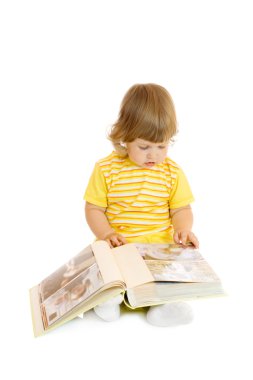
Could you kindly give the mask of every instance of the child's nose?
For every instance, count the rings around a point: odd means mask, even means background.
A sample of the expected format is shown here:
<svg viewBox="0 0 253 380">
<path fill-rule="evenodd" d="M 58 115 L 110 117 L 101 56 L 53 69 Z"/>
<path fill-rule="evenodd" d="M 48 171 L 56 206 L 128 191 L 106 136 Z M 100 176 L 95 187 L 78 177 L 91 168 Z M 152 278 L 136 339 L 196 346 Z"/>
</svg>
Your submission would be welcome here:
<svg viewBox="0 0 253 380">
<path fill-rule="evenodd" d="M 148 157 L 150 159 L 154 158 L 154 154 L 152 151 L 148 152 L 147 158 Z"/>
</svg>

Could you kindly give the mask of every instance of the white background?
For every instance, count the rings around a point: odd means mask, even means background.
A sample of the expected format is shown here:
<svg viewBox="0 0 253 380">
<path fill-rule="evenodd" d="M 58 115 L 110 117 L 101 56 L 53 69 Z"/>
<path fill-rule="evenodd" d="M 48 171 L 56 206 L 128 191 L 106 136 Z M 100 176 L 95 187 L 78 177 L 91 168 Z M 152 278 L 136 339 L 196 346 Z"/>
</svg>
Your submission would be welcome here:
<svg viewBox="0 0 253 380">
<path fill-rule="evenodd" d="M 24 378 L 49 379 L 86 378 L 88 373 L 95 378 L 126 379 L 130 377 L 192 379 L 221 379 L 240 376 L 243 380 L 252 379 L 251 354 L 247 344 L 252 344 L 252 250 L 252 185 L 250 181 L 252 156 L 251 149 L 253 68 L 252 49 L 252 18 L 251 1 L 159 0 L 55 1 L 6 1 L 0 4 L 0 55 L 1 128 L 0 145 L 1 181 L 0 213 L 1 259 L 1 327 L 0 343 L 3 348 L 0 371 L 5 379 Z M 116 120 L 121 100 L 128 87 L 137 82 L 156 82 L 170 90 L 176 106 L 180 131 L 169 155 L 182 166 L 187 175 L 196 199 L 194 206 L 195 222 L 194 229 L 201 243 L 201 251 L 222 279 L 228 295 L 225 299 L 191 302 L 196 318 L 191 325 L 174 328 L 157 328 L 147 325 L 144 314 L 125 312 L 120 320 L 114 323 L 103 323 L 90 314 L 83 320 L 76 320 L 40 338 L 33 338 L 28 293 L 29 289 L 92 241 L 93 237 L 85 223 L 82 197 L 95 161 L 111 152 L 111 145 L 106 139 L 107 128 Z"/>
</svg>

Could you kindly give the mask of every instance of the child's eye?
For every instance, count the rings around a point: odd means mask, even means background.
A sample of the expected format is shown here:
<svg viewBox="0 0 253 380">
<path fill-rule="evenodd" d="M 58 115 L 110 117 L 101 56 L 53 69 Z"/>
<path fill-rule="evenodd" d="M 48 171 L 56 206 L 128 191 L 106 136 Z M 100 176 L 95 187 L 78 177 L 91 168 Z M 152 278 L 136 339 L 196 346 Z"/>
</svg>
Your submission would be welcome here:
<svg viewBox="0 0 253 380">
<path fill-rule="evenodd" d="M 148 148 L 148 146 L 140 146 L 138 147 L 142 150 L 147 150 Z"/>
<path fill-rule="evenodd" d="M 167 147 L 165 146 L 158 146 L 159 149 L 165 149 Z"/>
</svg>

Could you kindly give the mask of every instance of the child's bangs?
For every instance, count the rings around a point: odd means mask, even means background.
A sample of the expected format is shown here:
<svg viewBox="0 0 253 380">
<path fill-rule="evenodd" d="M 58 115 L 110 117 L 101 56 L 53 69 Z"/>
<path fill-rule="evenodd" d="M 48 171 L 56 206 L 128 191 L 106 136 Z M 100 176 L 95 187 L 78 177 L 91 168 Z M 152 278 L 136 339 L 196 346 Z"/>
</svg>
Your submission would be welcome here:
<svg viewBox="0 0 253 380">
<path fill-rule="evenodd" d="M 140 125 L 137 127 L 138 131 L 135 131 L 138 138 L 149 141 L 155 143 L 160 143 L 167 142 L 171 139 L 173 135 L 167 126 L 156 125 L 150 124 L 149 125 L 145 124 L 144 125 Z"/>
</svg>

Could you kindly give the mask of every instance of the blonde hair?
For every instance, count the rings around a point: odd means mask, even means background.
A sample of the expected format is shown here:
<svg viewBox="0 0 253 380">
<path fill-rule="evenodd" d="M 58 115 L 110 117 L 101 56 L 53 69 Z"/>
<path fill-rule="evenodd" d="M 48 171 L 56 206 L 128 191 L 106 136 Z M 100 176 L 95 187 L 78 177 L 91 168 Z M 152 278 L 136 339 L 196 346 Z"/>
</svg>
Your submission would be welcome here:
<svg viewBox="0 0 253 380">
<path fill-rule="evenodd" d="M 122 101 L 118 119 L 113 125 L 108 136 L 117 152 L 123 155 L 127 154 L 123 145 L 127 142 L 131 142 L 138 138 L 139 138 L 156 143 L 171 141 L 173 137 L 177 132 L 177 125 L 175 108 L 171 97 L 168 91 L 160 85 L 150 83 L 148 84 L 135 84 L 126 93 Z"/>
</svg>

